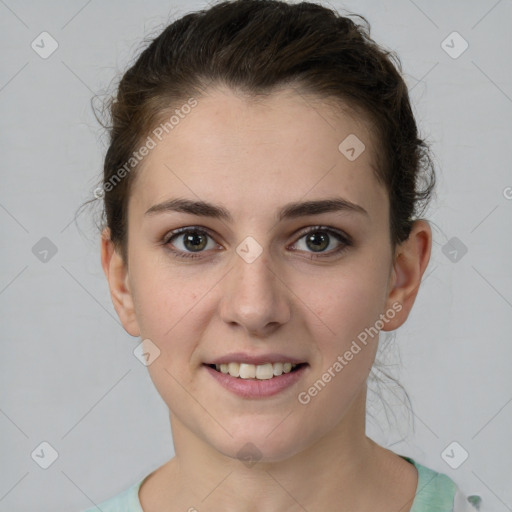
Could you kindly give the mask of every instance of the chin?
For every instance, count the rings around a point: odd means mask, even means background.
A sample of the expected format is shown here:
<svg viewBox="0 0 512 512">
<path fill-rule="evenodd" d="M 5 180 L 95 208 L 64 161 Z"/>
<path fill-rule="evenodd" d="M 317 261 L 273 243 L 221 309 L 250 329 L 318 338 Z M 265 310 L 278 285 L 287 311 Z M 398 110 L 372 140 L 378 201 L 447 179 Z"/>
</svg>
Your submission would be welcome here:
<svg viewBox="0 0 512 512">
<path fill-rule="evenodd" d="M 284 461 L 291 458 L 302 450 L 307 442 L 303 437 L 304 433 L 298 428 L 294 431 L 277 427 L 275 422 L 272 428 L 255 428 L 254 421 L 251 426 L 245 429 L 241 428 L 238 434 L 233 433 L 233 437 L 228 440 L 225 438 L 220 442 L 212 442 L 211 446 L 219 452 L 230 458 L 238 460 L 243 463 L 248 467 L 251 467 L 257 463 L 274 463 Z M 274 427 L 275 431 L 271 432 Z"/>
</svg>

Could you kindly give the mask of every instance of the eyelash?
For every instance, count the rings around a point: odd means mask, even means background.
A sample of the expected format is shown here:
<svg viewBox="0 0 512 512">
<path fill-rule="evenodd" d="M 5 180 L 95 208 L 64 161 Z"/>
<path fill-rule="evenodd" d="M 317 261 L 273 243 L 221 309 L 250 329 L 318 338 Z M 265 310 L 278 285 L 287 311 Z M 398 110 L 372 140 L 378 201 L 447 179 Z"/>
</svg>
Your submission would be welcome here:
<svg viewBox="0 0 512 512">
<path fill-rule="evenodd" d="M 353 245 L 351 238 L 343 232 L 333 228 L 318 225 L 320 226 L 313 226 L 306 231 L 302 231 L 294 245 L 305 236 L 311 233 L 320 232 L 330 234 L 343 245 L 327 253 L 311 253 L 311 259 L 325 258 L 342 253 Z M 201 257 L 202 250 L 196 253 L 185 252 L 180 250 L 172 249 L 170 245 L 171 240 L 176 237 L 190 232 L 208 236 L 213 239 L 209 232 L 202 228 L 194 226 L 187 226 L 189 227 L 180 228 L 168 233 L 164 238 L 162 244 L 168 248 L 168 250 L 172 252 L 175 257 L 185 259 L 192 259 Z"/>
</svg>

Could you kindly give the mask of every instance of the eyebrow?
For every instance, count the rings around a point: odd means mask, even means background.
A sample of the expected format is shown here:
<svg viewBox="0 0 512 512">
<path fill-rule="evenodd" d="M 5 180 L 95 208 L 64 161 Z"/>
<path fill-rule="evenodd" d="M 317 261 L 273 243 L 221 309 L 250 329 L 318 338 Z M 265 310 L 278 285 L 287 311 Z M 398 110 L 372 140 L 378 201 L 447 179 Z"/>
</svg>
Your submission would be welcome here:
<svg viewBox="0 0 512 512">
<path fill-rule="evenodd" d="M 321 200 L 315 200 L 303 202 L 295 202 L 287 204 L 279 211 L 278 217 L 279 221 L 313 215 L 339 211 L 357 213 L 369 216 L 368 212 L 361 206 L 339 197 L 334 197 Z M 233 218 L 229 211 L 223 207 L 203 201 L 194 201 L 186 199 L 177 198 L 164 201 L 149 208 L 144 215 L 152 215 L 165 212 L 180 212 L 200 216 L 209 217 L 226 221 L 232 222 Z"/>
</svg>

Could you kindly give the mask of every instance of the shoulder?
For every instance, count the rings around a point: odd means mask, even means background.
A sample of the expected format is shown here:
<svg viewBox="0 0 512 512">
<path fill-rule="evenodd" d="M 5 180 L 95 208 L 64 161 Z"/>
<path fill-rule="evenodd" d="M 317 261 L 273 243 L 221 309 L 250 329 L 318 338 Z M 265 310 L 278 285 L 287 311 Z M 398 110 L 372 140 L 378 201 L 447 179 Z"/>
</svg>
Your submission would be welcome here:
<svg viewBox="0 0 512 512">
<path fill-rule="evenodd" d="M 97 505 L 87 509 L 84 512 L 143 512 L 138 496 L 138 492 L 143 480 L 142 480 L 135 483 L 120 493 Z"/>
<path fill-rule="evenodd" d="M 445 474 L 437 472 L 416 462 L 412 459 L 402 456 L 406 460 L 414 465 L 418 472 L 418 483 L 416 495 L 410 512 L 475 512 L 479 509 L 472 504 L 478 505 L 481 499 L 475 495 L 467 498 L 462 494 L 453 480 Z"/>
</svg>

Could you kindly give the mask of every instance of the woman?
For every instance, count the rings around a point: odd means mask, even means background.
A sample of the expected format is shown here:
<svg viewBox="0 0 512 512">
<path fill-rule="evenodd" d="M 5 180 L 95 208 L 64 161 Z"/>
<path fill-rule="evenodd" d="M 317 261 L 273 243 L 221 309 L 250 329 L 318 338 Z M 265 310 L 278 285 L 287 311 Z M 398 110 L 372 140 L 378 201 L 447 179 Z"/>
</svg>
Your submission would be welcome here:
<svg viewBox="0 0 512 512">
<path fill-rule="evenodd" d="M 421 512 L 474 510 L 451 479 L 382 447 L 365 435 L 366 382 L 375 359 L 380 331 L 392 331 L 404 323 L 411 310 L 430 256 L 432 237 L 428 221 L 418 218 L 434 187 L 434 174 L 424 142 L 419 138 L 404 82 L 391 56 L 372 41 L 364 27 L 314 3 L 289 4 L 271 0 L 240 0 L 220 3 L 202 12 L 186 15 L 165 28 L 124 75 L 112 106 L 111 142 L 105 159 L 103 183 L 95 195 L 104 198 L 106 221 L 102 237 L 102 262 L 116 310 L 127 332 L 142 339 L 139 353 L 169 410 L 176 456 L 122 493 L 98 506 L 105 511 L 338 511 Z"/>
</svg>

